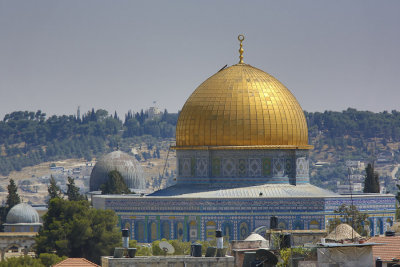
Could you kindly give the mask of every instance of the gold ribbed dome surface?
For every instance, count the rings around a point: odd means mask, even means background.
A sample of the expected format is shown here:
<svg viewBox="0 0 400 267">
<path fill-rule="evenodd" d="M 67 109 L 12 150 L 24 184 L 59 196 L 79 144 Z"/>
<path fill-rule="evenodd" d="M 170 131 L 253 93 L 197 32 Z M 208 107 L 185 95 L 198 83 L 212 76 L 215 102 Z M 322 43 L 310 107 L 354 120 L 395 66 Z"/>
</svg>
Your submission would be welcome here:
<svg viewBox="0 0 400 267">
<path fill-rule="evenodd" d="M 202 83 L 192 94 L 186 102 L 179 116 L 176 131 L 176 149 L 211 148 L 245 148 L 249 147 L 260 148 L 287 148 L 292 149 L 296 148 L 307 149 L 312 148 L 308 144 L 308 132 L 306 120 L 302 109 L 294 96 L 285 86 L 272 76 L 263 71 L 246 64 L 239 63 L 218 72 Z"/>
</svg>

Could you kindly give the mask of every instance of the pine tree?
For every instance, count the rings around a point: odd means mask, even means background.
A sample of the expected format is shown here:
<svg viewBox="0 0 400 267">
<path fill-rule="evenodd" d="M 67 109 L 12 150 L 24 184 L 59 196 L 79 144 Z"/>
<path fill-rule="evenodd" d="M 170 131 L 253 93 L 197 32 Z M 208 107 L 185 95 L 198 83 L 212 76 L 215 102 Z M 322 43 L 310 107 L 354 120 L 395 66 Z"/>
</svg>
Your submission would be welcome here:
<svg viewBox="0 0 400 267">
<path fill-rule="evenodd" d="M 110 172 L 109 171 L 109 176 L 108 181 L 104 184 L 102 184 L 100 188 L 101 188 L 102 194 L 126 194 L 131 193 L 125 182 L 123 178 L 119 172 L 115 170 L 114 170 Z"/>
<path fill-rule="evenodd" d="M 62 194 L 61 190 L 59 186 L 57 186 L 56 182 L 53 176 L 51 175 L 50 179 L 50 183 L 48 187 L 49 198 L 48 202 L 49 201 L 55 198 L 62 198 Z"/>
<path fill-rule="evenodd" d="M 378 193 L 380 192 L 379 177 L 378 172 L 377 174 L 374 170 L 374 167 L 369 163 L 366 168 L 366 173 L 364 185 L 364 193 Z"/>
<path fill-rule="evenodd" d="M 85 200 L 84 196 L 79 193 L 80 189 L 76 186 L 73 178 L 69 177 L 68 176 L 67 192 L 68 200 L 73 201 Z"/>
<path fill-rule="evenodd" d="M 8 188 L 8 194 L 6 202 L 7 212 L 14 206 L 20 203 L 21 202 L 20 197 L 17 192 L 18 188 L 15 183 L 13 179 L 10 179 L 10 182 L 7 188 Z"/>
</svg>

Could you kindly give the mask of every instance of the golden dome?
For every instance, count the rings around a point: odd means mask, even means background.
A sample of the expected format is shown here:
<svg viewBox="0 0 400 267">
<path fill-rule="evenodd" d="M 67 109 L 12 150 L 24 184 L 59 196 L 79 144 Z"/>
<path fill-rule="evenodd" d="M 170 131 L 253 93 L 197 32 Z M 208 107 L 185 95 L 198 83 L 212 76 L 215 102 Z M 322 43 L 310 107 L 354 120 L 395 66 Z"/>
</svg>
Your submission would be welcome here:
<svg viewBox="0 0 400 267">
<path fill-rule="evenodd" d="M 196 89 L 185 103 L 179 116 L 176 131 L 176 149 L 224 149 L 257 148 L 264 149 L 268 148 L 309 149 L 313 146 L 308 145 L 308 130 L 306 120 L 302 109 L 294 96 L 285 86 L 272 76 L 247 64 L 239 63 L 218 72 L 209 78 Z"/>
</svg>

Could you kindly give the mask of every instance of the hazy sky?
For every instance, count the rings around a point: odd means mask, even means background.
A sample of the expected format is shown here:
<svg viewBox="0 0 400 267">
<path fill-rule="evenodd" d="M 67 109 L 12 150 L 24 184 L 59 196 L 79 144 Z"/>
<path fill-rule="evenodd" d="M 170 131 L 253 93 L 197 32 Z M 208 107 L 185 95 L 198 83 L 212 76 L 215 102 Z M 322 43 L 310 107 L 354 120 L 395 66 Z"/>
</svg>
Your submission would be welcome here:
<svg viewBox="0 0 400 267">
<path fill-rule="evenodd" d="M 121 117 L 130 109 L 136 111 L 151 106 L 155 100 L 158 107 L 174 112 L 182 108 L 185 101 L 198 85 L 226 64 L 231 65 L 238 63 L 238 34 L 244 34 L 244 61 L 273 75 L 290 89 L 306 111 L 342 110 L 351 107 L 363 110 L 379 111 L 396 109 L 400 111 L 400 1 L 335 0 L 289 1 L 148 1 L 92 0 L 36 1 L 0 0 L 0 117 L 15 110 L 41 110 L 49 114 L 73 114 L 80 105 L 82 113 L 92 108 L 103 108 L 111 112 L 117 111 Z"/>
</svg>

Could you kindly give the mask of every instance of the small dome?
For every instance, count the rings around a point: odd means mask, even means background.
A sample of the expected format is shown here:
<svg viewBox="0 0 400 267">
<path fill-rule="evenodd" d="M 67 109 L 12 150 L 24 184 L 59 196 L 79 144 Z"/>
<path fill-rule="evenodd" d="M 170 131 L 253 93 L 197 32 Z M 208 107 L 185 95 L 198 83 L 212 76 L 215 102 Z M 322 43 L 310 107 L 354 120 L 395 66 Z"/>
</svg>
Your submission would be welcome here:
<svg viewBox="0 0 400 267">
<path fill-rule="evenodd" d="M 12 208 L 11 209 L 7 215 L 6 219 L 6 223 L 10 224 L 23 223 L 40 223 L 39 218 L 39 216 L 37 212 L 33 207 L 28 204 L 24 203 L 21 203 L 16 205 Z"/>
<path fill-rule="evenodd" d="M 244 240 L 247 241 L 266 241 L 266 239 L 260 235 L 254 232 L 253 232 Z"/>
<path fill-rule="evenodd" d="M 100 190 L 101 185 L 107 182 L 109 172 L 115 170 L 119 172 L 123 178 L 128 188 L 141 189 L 145 189 L 145 182 L 144 173 L 142 168 L 139 162 L 133 157 L 121 151 L 114 151 L 102 157 L 95 165 L 91 173 L 90 178 L 90 191 L 95 191 Z"/>
<path fill-rule="evenodd" d="M 293 149 L 299 148 L 304 149 L 312 148 L 308 143 L 308 129 L 303 110 L 294 96 L 285 86 L 272 76 L 265 72 L 246 64 L 239 63 L 218 72 L 202 83 L 192 94 L 186 102 L 180 113 L 176 129 L 176 149 L 193 149 L 193 147 L 204 147 L 223 146 L 227 149 L 242 146 L 251 146 L 266 149 L 279 147 Z"/>
<path fill-rule="evenodd" d="M 325 239 L 337 241 L 353 239 L 354 238 L 358 238 L 362 237 L 349 225 L 344 223 L 340 224 L 325 238 Z"/>
</svg>

